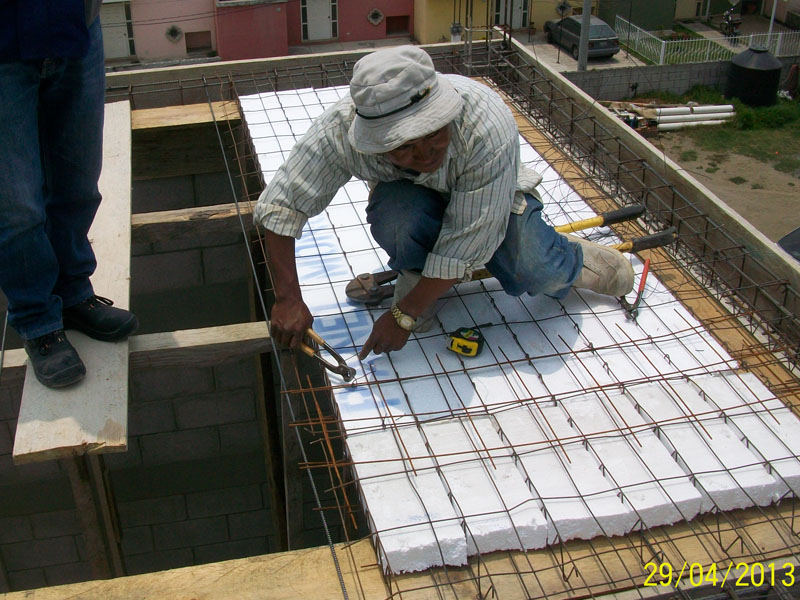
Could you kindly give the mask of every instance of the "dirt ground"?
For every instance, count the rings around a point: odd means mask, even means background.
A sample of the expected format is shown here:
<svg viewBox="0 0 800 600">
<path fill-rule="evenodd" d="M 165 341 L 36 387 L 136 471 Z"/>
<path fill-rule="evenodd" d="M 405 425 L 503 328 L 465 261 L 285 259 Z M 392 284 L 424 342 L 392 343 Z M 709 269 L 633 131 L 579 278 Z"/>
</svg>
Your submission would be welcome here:
<svg viewBox="0 0 800 600">
<path fill-rule="evenodd" d="M 710 189 L 721 199 L 774 242 L 800 225 L 800 173 L 787 173 L 775 170 L 772 166 L 749 157 L 731 153 L 725 154 L 705 151 L 697 147 L 693 140 L 677 132 L 661 133 L 650 141 L 701 183 Z"/>
</svg>

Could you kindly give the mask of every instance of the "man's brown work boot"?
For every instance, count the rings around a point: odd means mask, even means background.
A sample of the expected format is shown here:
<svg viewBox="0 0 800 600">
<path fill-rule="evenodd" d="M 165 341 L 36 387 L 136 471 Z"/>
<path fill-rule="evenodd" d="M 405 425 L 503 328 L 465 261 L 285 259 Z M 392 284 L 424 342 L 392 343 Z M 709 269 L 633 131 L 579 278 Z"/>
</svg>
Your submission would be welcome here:
<svg viewBox="0 0 800 600">
<path fill-rule="evenodd" d="M 565 235 L 572 242 L 579 243 L 583 250 L 583 267 L 578 277 L 573 284 L 573 287 L 590 290 L 602 294 L 618 297 L 627 295 L 633 288 L 634 282 L 634 272 L 630 261 L 618 250 L 571 235 Z"/>
<path fill-rule="evenodd" d="M 394 291 L 393 302 L 394 306 L 411 291 L 421 279 L 421 274 L 414 271 L 406 270 L 401 270 L 396 281 Z M 416 324 L 411 331 L 422 333 L 429 331 L 433 324 L 434 318 L 436 314 L 436 301 L 416 319 Z"/>
</svg>

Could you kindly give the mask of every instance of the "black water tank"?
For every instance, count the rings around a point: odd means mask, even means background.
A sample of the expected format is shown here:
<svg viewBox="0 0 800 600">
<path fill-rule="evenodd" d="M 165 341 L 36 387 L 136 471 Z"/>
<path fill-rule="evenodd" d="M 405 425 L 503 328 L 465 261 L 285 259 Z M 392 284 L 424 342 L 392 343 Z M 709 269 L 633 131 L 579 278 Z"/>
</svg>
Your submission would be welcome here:
<svg viewBox="0 0 800 600">
<path fill-rule="evenodd" d="M 764 46 L 753 46 L 739 54 L 732 59 L 725 90 L 725 96 L 738 98 L 747 105 L 754 106 L 768 106 L 776 103 L 781 71 L 783 66 L 781 62 L 767 51 Z"/>
</svg>

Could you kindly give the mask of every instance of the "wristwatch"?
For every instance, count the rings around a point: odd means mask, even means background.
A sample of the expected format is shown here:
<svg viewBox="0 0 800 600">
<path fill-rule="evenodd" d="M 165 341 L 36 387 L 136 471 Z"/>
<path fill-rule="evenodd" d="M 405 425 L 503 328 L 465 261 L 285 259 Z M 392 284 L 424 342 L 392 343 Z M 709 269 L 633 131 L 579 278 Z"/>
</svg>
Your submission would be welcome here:
<svg viewBox="0 0 800 600">
<path fill-rule="evenodd" d="M 416 325 L 416 319 L 409 315 L 404 313 L 398 308 L 396 304 L 393 304 L 391 308 L 391 313 L 394 317 L 398 325 L 403 329 L 408 331 L 412 331 Z"/>
</svg>

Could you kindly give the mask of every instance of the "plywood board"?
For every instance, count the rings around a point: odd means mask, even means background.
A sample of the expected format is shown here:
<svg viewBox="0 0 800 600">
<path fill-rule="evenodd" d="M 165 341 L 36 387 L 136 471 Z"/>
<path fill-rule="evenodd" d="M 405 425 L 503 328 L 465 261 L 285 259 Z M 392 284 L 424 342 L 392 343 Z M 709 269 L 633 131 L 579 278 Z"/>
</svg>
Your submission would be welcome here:
<svg viewBox="0 0 800 600">
<path fill-rule="evenodd" d="M 127 449 L 128 341 L 109 343 L 97 342 L 73 330 L 66 335 L 76 348 L 86 366 L 87 376 L 82 382 L 68 388 L 57 390 L 47 388 L 37 381 L 29 364 L 26 373 L 13 453 L 14 460 L 17 464 L 65 457 L 76 454 L 121 451 Z M 89 234 L 98 262 L 92 281 L 96 293 L 113 299 L 117 307 L 129 307 L 131 181 L 130 156 L 131 149 L 130 106 L 127 101 L 106 105 L 103 166 L 99 184 L 103 199 Z"/>
</svg>

